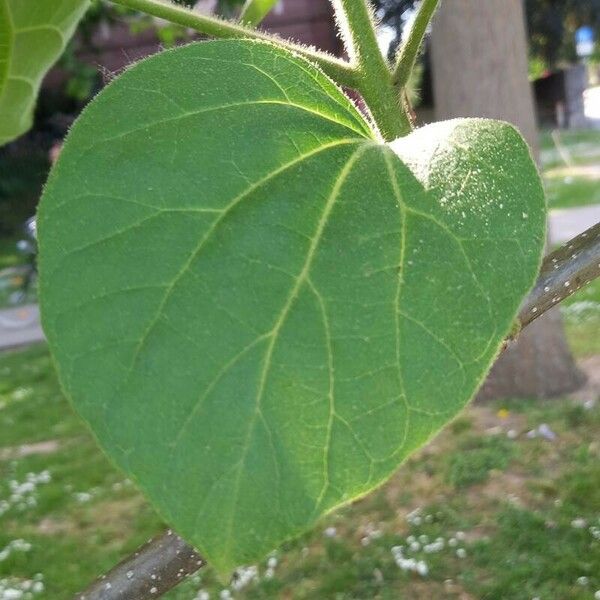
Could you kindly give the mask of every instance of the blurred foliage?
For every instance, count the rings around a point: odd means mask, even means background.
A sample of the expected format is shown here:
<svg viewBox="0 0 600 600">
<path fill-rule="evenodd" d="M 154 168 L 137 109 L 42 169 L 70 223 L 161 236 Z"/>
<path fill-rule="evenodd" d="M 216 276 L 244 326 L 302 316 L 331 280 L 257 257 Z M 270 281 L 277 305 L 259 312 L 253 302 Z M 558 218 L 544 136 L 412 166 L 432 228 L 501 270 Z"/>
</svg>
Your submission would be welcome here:
<svg viewBox="0 0 600 600">
<path fill-rule="evenodd" d="M 527 13 L 530 35 L 530 41 L 531 55 L 543 61 L 549 69 L 564 61 L 573 61 L 577 59 L 575 51 L 575 33 L 578 28 L 585 25 L 591 26 L 595 29 L 597 37 L 600 36 L 600 0 L 526 0 Z"/>
<path fill-rule="evenodd" d="M 23 153 L 9 153 L 3 148 L 0 152 L 0 237 L 10 236 L 20 231 L 23 222 L 33 214 L 44 183 L 46 179 L 49 166 L 47 153 L 38 145 L 31 144 Z"/>
</svg>

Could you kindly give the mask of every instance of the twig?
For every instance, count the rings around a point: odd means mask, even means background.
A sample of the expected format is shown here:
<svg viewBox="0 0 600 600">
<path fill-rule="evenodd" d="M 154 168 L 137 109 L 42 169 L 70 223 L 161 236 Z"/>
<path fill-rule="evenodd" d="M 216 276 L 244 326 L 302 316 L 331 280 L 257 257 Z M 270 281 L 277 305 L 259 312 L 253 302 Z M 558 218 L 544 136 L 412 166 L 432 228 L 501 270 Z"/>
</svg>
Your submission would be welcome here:
<svg viewBox="0 0 600 600">
<path fill-rule="evenodd" d="M 544 260 L 538 280 L 534 288 L 524 303 L 519 316 L 520 326 L 524 327 L 553 307 L 592 281 L 600 276 L 600 222 L 551 254 Z"/>
<path fill-rule="evenodd" d="M 194 573 L 205 564 L 203 559 L 179 537 L 169 531 L 148 543 L 95 583 L 86 591 L 76 596 L 76 600 L 151 600 L 159 597 L 182 581 L 184 577 Z M 588 283 L 600 276 L 600 222 L 549 256 L 544 261 L 537 284 L 524 303 L 518 319 L 523 328 Z"/>
<path fill-rule="evenodd" d="M 76 600 L 138 600 L 158 598 L 176 586 L 204 565 L 204 560 L 178 536 L 169 530 L 160 536 L 149 541 L 108 573 L 102 576 L 89 588 L 75 597 Z"/>
</svg>

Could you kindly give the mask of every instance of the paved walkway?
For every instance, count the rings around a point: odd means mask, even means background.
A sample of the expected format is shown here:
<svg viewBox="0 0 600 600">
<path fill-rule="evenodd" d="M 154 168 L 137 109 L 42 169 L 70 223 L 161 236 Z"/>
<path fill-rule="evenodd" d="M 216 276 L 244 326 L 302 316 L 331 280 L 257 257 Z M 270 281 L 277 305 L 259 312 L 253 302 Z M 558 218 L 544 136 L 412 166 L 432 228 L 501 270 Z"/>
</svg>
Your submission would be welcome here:
<svg viewBox="0 0 600 600">
<path fill-rule="evenodd" d="M 584 207 L 565 209 L 556 209 L 551 211 L 550 216 L 550 239 L 553 244 L 561 244 L 573 238 L 600 221 L 600 205 L 593 205 Z"/>
<path fill-rule="evenodd" d="M 39 321 L 39 311 L 36 305 L 31 305 L 12 309 L 0 310 L 0 350 L 13 348 L 45 340 Z M 593 206 L 551 211 L 550 220 L 550 235 L 552 243 L 556 244 L 565 242 L 581 233 L 596 223 L 600 221 L 600 205 Z"/>
<path fill-rule="evenodd" d="M 37 305 L 27 305 L 22 307 L 0 310 L 0 349 L 8 349 L 44 340 L 43 332 L 40 325 L 39 310 Z"/>
</svg>

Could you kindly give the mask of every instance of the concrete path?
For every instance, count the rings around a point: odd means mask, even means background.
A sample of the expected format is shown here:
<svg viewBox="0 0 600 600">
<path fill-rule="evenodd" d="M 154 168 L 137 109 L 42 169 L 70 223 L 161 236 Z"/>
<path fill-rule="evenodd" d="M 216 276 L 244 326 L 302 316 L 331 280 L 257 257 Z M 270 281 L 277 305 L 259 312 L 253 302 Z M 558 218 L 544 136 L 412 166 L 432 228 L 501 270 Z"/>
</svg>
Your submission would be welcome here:
<svg viewBox="0 0 600 600">
<path fill-rule="evenodd" d="M 561 244 L 573 238 L 600 221 L 600 205 L 592 205 L 583 207 L 566 209 L 556 209 L 551 211 L 550 216 L 550 239 L 553 244 Z"/>
<path fill-rule="evenodd" d="M 0 350 L 13 348 L 37 342 L 43 341 L 44 337 L 39 320 L 39 311 L 36 304 L 22 307 L 0 310 Z M 551 211 L 550 220 L 550 236 L 553 244 L 563 243 L 581 233 L 596 223 L 600 221 L 600 205 Z"/>
<path fill-rule="evenodd" d="M 40 325 L 39 310 L 37 305 L 26 305 L 19 307 L 1 310 L 0 313 L 0 349 L 7 349 L 42 341 L 44 340 L 44 335 Z"/>
</svg>

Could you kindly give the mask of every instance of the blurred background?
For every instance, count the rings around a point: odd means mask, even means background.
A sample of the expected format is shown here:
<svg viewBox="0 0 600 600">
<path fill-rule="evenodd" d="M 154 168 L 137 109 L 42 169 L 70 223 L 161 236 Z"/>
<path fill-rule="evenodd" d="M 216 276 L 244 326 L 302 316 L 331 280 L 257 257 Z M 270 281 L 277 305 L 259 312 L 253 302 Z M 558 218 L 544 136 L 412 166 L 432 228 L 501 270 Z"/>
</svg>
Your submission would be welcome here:
<svg viewBox="0 0 600 600">
<path fill-rule="evenodd" d="M 317 529 L 273 555 L 265 563 L 241 569 L 227 588 L 207 568 L 166 597 L 173 599 L 325 599 L 600 600 L 600 282 L 596 281 L 540 320 L 504 353 L 473 405 L 406 465 L 380 490 L 325 519 Z M 49 169 L 71 124 L 89 100 L 132 62 L 167 47 L 197 39 L 194 32 L 96 0 L 66 52 L 44 83 L 32 131 L 0 150 L 0 600 L 35 598 L 67 599 L 162 528 L 162 522 L 127 479 L 109 463 L 62 396 L 40 328 L 36 301 L 35 228 L 32 219 Z M 550 211 L 548 246 L 560 245 L 600 220 L 600 0 L 446 0 L 436 19 L 408 92 L 417 125 L 452 117 L 477 116 L 504 119 L 517 125 L 529 142 L 545 183 Z M 343 52 L 328 0 L 281 0 L 262 27 L 339 55 Z M 378 20 L 381 50 L 392 58 L 415 14 L 416 0 L 378 0 L 373 2 Z M 235 17 L 242 0 L 180 2 L 203 12 Z"/>
</svg>

